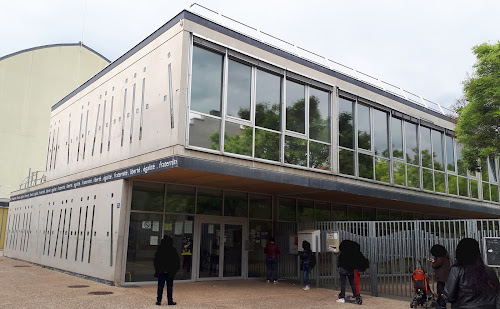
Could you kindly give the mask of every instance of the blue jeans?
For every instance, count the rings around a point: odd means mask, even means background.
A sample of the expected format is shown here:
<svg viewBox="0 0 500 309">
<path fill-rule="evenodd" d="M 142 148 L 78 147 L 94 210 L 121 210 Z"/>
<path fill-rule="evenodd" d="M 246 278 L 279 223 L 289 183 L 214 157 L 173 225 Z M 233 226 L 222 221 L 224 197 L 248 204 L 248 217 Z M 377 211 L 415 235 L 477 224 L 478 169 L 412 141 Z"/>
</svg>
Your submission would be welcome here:
<svg viewBox="0 0 500 309">
<path fill-rule="evenodd" d="M 267 280 L 277 280 L 278 278 L 278 258 L 272 258 L 266 257 L 266 265 L 267 271 L 266 276 Z"/>
<path fill-rule="evenodd" d="M 306 286 L 310 286 L 309 270 L 304 270 L 304 276 L 305 284 Z"/>
<path fill-rule="evenodd" d="M 351 287 L 353 295 L 355 298 L 357 296 L 355 283 L 354 280 L 354 271 L 347 271 L 343 268 L 339 268 L 339 272 L 341 287 L 341 291 L 339 295 L 339 298 L 345 298 L 346 287 L 346 283 L 348 279 L 351 286 Z"/>
<path fill-rule="evenodd" d="M 168 303 L 172 303 L 173 301 L 172 295 L 173 289 L 173 278 L 168 276 L 168 273 L 158 273 L 158 279 L 157 298 L 157 302 L 161 302 L 162 300 L 162 296 L 165 283 L 166 283 L 167 287 L 167 297 Z"/>
</svg>

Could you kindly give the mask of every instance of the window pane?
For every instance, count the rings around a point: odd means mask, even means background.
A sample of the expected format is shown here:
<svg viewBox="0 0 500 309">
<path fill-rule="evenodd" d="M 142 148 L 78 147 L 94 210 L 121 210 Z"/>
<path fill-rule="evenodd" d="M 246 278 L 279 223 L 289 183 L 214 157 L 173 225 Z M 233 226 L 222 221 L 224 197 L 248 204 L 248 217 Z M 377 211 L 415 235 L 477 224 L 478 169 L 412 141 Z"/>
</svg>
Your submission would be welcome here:
<svg viewBox="0 0 500 309">
<path fill-rule="evenodd" d="M 432 130 L 432 143 L 433 151 L 434 169 L 443 171 L 444 170 L 443 157 L 442 133 L 438 131 L 434 130 Z"/>
<path fill-rule="evenodd" d="M 190 113 L 189 141 L 189 145 L 201 147 L 215 150 L 219 150 L 220 127 L 221 121 L 218 119 L 194 113 Z"/>
<path fill-rule="evenodd" d="M 232 153 L 250 156 L 252 155 L 253 129 L 252 127 L 247 126 L 226 121 L 225 127 L 224 146 L 224 151 Z"/>
<path fill-rule="evenodd" d="M 364 209 L 363 207 L 363 217 L 362 219 L 366 221 L 372 221 L 376 220 L 376 208 L 369 208 L 365 207 Z"/>
<path fill-rule="evenodd" d="M 491 200 L 495 202 L 499 202 L 499 187 L 496 185 L 491 185 Z"/>
<path fill-rule="evenodd" d="M 371 179 L 373 179 L 373 157 L 365 154 L 360 153 L 358 154 L 359 162 L 359 177 Z"/>
<path fill-rule="evenodd" d="M 411 165 L 407 165 L 407 179 L 408 187 L 420 188 L 419 173 L 419 167 Z"/>
<path fill-rule="evenodd" d="M 166 212 L 183 213 L 195 213 L 195 187 L 178 185 L 171 185 L 167 185 L 166 208 Z"/>
<path fill-rule="evenodd" d="M 250 218 L 268 219 L 272 219 L 272 197 L 265 195 L 259 195 L 253 194 L 249 196 Z"/>
<path fill-rule="evenodd" d="M 406 185 L 406 184 L 405 177 L 406 179 L 405 172 L 405 164 L 398 162 L 394 162 L 393 167 L 394 184 L 401 185 Z"/>
<path fill-rule="evenodd" d="M 296 221 L 296 200 L 294 199 L 283 198 L 279 198 L 279 208 L 278 213 L 280 222 L 281 221 Z"/>
<path fill-rule="evenodd" d="M 381 209 L 377 209 L 376 212 L 376 219 L 379 220 L 385 221 L 390 220 L 389 210 Z"/>
<path fill-rule="evenodd" d="M 441 172 L 434 172 L 435 182 L 435 191 L 438 192 L 445 193 L 446 188 L 445 183 L 445 174 Z"/>
<path fill-rule="evenodd" d="M 497 175 L 497 171 L 495 159 L 490 157 L 489 159 L 488 157 L 488 169 L 489 181 L 497 183 L 498 182 Z"/>
<path fill-rule="evenodd" d="M 285 145 L 284 162 L 290 164 L 303 166 L 307 166 L 307 159 L 306 155 L 307 151 L 307 142 L 306 140 L 293 137 L 289 136 L 285 136 Z"/>
<path fill-rule="evenodd" d="M 467 176 L 467 169 L 465 163 L 461 156 L 461 150 L 462 146 L 461 145 L 457 143 L 456 147 L 457 153 L 457 162 L 458 174 L 462 176 Z"/>
<path fill-rule="evenodd" d="M 180 258 L 182 266 L 176 274 L 176 280 L 191 280 L 193 245 L 193 230 L 194 216 L 178 215 L 165 215 L 163 236 L 167 235 L 173 237 L 173 246 L 176 248 Z"/>
<path fill-rule="evenodd" d="M 356 221 L 364 220 L 363 219 L 362 207 L 349 206 L 347 208 L 347 220 Z"/>
<path fill-rule="evenodd" d="M 434 191 L 433 178 L 433 174 L 432 170 L 427 169 L 423 169 L 422 171 L 423 177 L 423 188 L 426 190 Z"/>
<path fill-rule="evenodd" d="M 389 157 L 388 142 L 387 113 L 374 109 L 373 108 L 374 130 L 374 143 L 375 143 L 374 147 L 375 155 Z"/>
<path fill-rule="evenodd" d="M 191 88 L 191 109 L 200 112 L 217 116 L 220 116 L 222 97 L 222 72 L 223 56 L 198 47 L 194 45 L 193 52 L 192 83 Z"/>
<path fill-rule="evenodd" d="M 419 166 L 418 145 L 417 125 L 405 121 L 405 141 L 406 159 L 407 163 L 411 163 Z"/>
<path fill-rule="evenodd" d="M 391 124 L 392 142 L 392 146 L 393 156 L 397 158 L 403 158 L 403 142 L 402 127 L 402 123 L 401 119 L 391 118 Z"/>
<path fill-rule="evenodd" d="M 463 177 L 458 177 L 459 193 L 460 196 L 468 197 L 468 192 L 467 187 L 468 189 L 467 183 L 467 179 Z"/>
<path fill-rule="evenodd" d="M 330 170 L 330 145 L 323 144 L 310 141 L 309 144 L 310 155 L 309 160 L 309 166 L 312 168 L 324 170 Z"/>
<path fill-rule="evenodd" d="M 248 277 L 264 277 L 266 274 L 266 269 L 265 264 L 266 256 L 264 253 L 264 249 L 262 246 L 262 241 L 267 241 L 268 237 L 267 235 L 273 235 L 272 222 L 255 220 L 249 220 L 249 232 L 250 230 L 249 239 L 248 262 Z M 285 250 L 282 247 L 281 250 Z"/>
<path fill-rule="evenodd" d="M 215 189 L 199 188 L 197 198 L 197 214 L 215 215 L 222 216 L 222 190 Z"/>
<path fill-rule="evenodd" d="M 385 182 L 389 182 L 389 167 L 390 161 L 388 160 L 377 157 L 375 157 L 375 178 L 376 180 Z"/>
<path fill-rule="evenodd" d="M 331 214 L 331 208 L 330 203 L 324 203 L 316 202 L 315 205 L 315 220 L 318 221 L 329 221 L 332 219 Z"/>
<path fill-rule="evenodd" d="M 490 199 L 490 192 L 489 187 L 490 187 L 488 183 L 487 182 L 483 182 L 482 184 L 483 194 L 483 200 L 489 201 Z"/>
<path fill-rule="evenodd" d="M 339 149 L 339 172 L 343 174 L 352 175 L 354 175 L 354 152 L 349 150 Z"/>
<path fill-rule="evenodd" d="M 476 198 L 477 199 L 479 197 L 478 192 L 478 185 L 477 180 L 473 180 L 471 179 L 470 181 L 471 195 L 472 198 Z"/>
<path fill-rule="evenodd" d="M 371 139 L 370 112 L 370 108 L 364 105 L 358 104 L 357 115 L 358 139 L 358 147 L 364 149 L 371 150 Z"/>
<path fill-rule="evenodd" d="M 446 136 L 445 141 L 446 139 L 446 150 L 447 166 L 447 170 L 451 171 L 455 171 L 455 159 L 453 143 L 453 138 L 449 136 Z"/>
<path fill-rule="evenodd" d="M 158 183 L 146 182 L 138 181 L 134 181 L 133 188 L 131 208 L 133 210 L 152 211 L 163 212 L 164 188 L 164 184 Z"/>
<path fill-rule="evenodd" d="M 339 144 L 340 146 L 353 149 L 354 147 L 353 120 L 353 102 L 339 97 Z"/>
<path fill-rule="evenodd" d="M 451 194 L 456 195 L 458 194 L 457 181 L 457 177 L 452 175 L 448 175 L 448 193 Z"/>
<path fill-rule="evenodd" d="M 250 120 L 251 78 L 251 67 L 229 59 L 228 68 L 228 76 L 227 99 L 227 115 L 247 120 Z"/>
<path fill-rule="evenodd" d="M 488 165 L 487 160 L 481 160 L 480 164 L 481 168 L 481 176 L 483 181 L 487 181 L 489 180 L 488 169 Z"/>
<path fill-rule="evenodd" d="M 281 110 L 281 77 L 259 70 L 257 70 L 256 85 L 257 89 L 256 92 L 256 107 L 255 124 L 258 126 L 279 131 L 280 130 Z"/>
<path fill-rule="evenodd" d="M 280 161 L 280 135 L 276 133 L 258 129 L 255 129 L 255 157 L 275 161 Z"/>
<path fill-rule="evenodd" d="M 301 133 L 305 133 L 305 89 L 304 85 L 298 84 L 288 80 L 286 82 L 286 129 L 289 130 Z"/>
<path fill-rule="evenodd" d="M 244 217 L 248 217 L 248 202 L 247 193 L 226 191 L 224 194 L 224 216 Z"/>
<path fill-rule="evenodd" d="M 297 221 L 302 222 L 310 222 L 314 221 L 314 202 L 312 201 L 298 200 L 298 216 Z"/>
<path fill-rule="evenodd" d="M 342 221 L 347 219 L 347 207 L 343 205 L 334 205 L 336 204 L 332 205 L 333 219 L 334 220 L 338 221 Z"/>
<path fill-rule="evenodd" d="M 423 167 L 432 168 L 431 143 L 431 131 L 430 129 L 425 127 L 421 127 L 420 130 L 421 139 L 420 144 L 421 142 L 421 147 L 422 165 Z"/>
<path fill-rule="evenodd" d="M 313 88 L 309 88 L 309 137 L 312 139 L 330 143 L 330 123 L 329 92 L 323 91 Z"/>
</svg>

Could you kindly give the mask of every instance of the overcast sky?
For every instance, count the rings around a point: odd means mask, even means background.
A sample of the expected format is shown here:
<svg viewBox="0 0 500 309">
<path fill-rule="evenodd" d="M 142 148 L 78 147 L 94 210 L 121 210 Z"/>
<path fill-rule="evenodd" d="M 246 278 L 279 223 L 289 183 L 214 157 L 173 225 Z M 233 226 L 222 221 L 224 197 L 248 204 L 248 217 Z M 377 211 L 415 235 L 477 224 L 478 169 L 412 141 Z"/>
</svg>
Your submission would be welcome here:
<svg viewBox="0 0 500 309">
<path fill-rule="evenodd" d="M 198 3 L 268 33 L 393 84 L 401 87 L 432 101 L 448 106 L 461 96 L 461 83 L 472 68 L 475 58 L 471 51 L 472 46 L 486 42 L 494 43 L 500 40 L 500 0 L 422 0 L 418 1 L 400 0 L 372 0 L 278 1 L 265 0 L 241 1 L 197 0 Z M 67 43 L 77 43 L 83 39 L 83 43 L 113 61 L 137 44 L 193 2 L 184 0 L 123 0 L 119 1 L 99 0 L 3 0 L 0 5 L 0 57 L 28 48 L 50 44 Z"/>
</svg>

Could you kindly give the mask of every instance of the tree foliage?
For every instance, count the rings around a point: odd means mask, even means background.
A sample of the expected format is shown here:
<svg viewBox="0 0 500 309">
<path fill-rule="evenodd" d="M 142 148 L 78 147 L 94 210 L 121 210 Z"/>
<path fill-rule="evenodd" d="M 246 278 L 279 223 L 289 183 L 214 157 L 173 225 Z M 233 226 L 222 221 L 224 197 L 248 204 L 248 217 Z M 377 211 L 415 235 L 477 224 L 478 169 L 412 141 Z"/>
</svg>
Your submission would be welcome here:
<svg viewBox="0 0 500 309">
<path fill-rule="evenodd" d="M 500 41 L 495 44 L 484 43 L 480 45 L 473 47 L 473 52 L 477 58 L 474 68 L 474 73 L 463 82 L 464 97 L 469 104 L 457 106 L 458 120 L 456 130 L 458 142 L 463 145 L 462 156 L 469 170 L 480 170 L 480 166 L 477 159 L 485 162 L 488 157 L 496 157 L 500 152 Z"/>
</svg>

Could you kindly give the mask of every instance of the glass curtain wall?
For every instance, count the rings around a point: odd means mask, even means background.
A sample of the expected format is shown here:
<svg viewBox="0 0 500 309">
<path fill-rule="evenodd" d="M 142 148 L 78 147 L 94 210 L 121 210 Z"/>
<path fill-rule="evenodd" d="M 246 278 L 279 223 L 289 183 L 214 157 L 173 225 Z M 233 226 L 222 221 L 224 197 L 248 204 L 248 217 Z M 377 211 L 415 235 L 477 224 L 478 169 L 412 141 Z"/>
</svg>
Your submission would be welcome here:
<svg viewBox="0 0 500 309">
<path fill-rule="evenodd" d="M 331 128 L 330 91 L 305 82 L 287 78 L 284 70 L 268 66 L 262 67 L 236 57 L 232 53 L 212 50 L 195 44 L 193 49 L 190 113 L 189 145 L 226 154 L 314 169 L 331 171 Z"/>
</svg>

